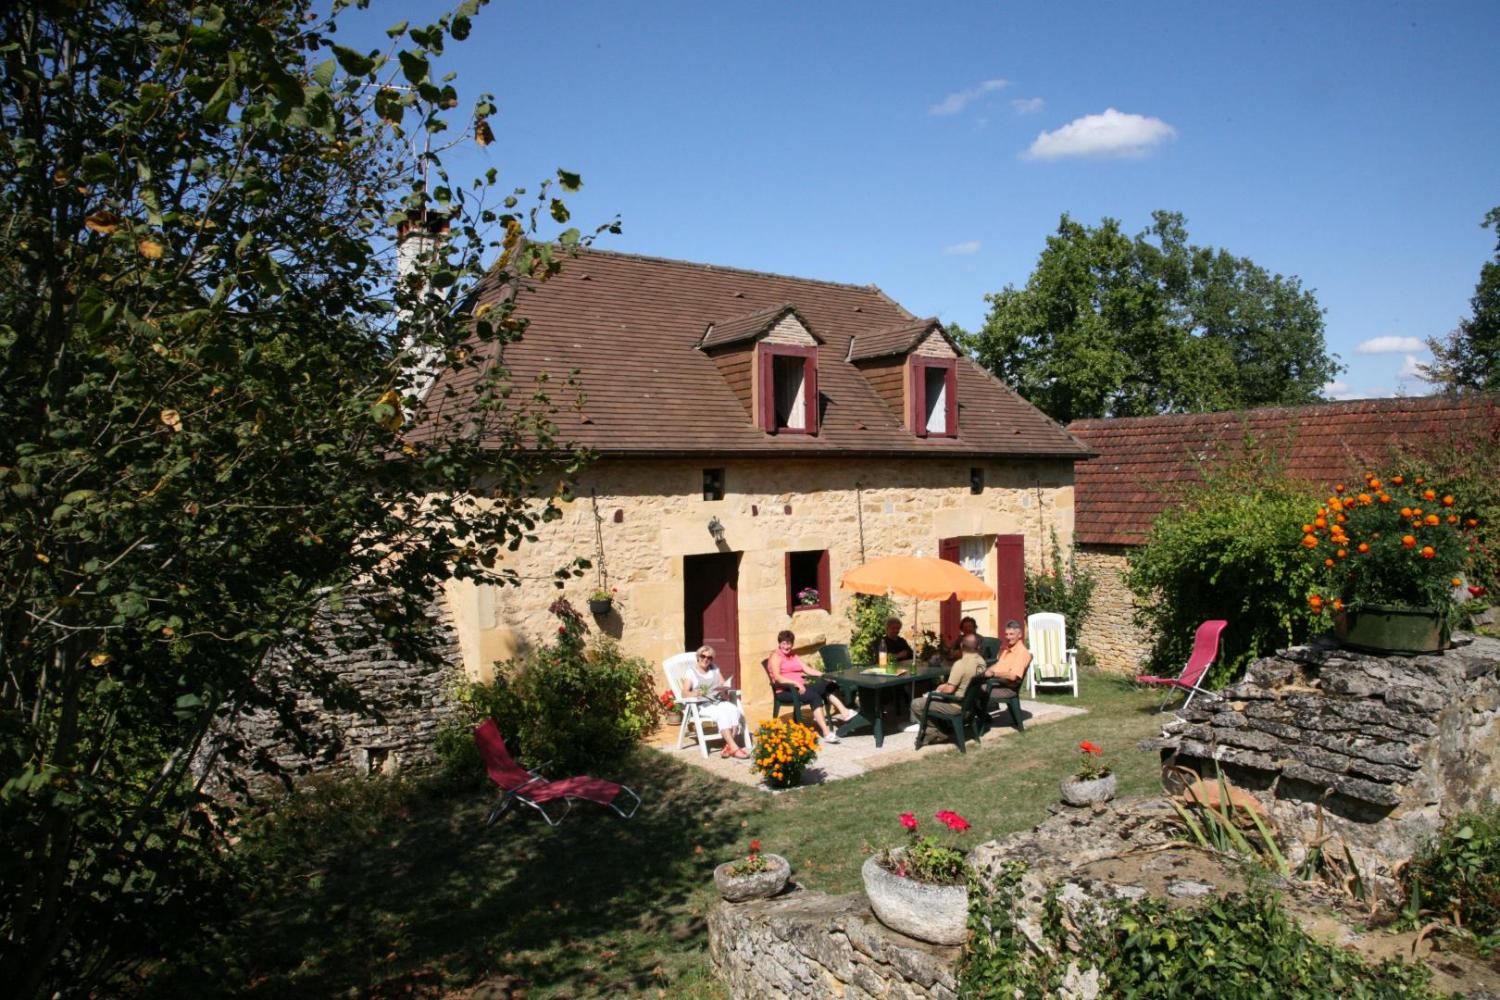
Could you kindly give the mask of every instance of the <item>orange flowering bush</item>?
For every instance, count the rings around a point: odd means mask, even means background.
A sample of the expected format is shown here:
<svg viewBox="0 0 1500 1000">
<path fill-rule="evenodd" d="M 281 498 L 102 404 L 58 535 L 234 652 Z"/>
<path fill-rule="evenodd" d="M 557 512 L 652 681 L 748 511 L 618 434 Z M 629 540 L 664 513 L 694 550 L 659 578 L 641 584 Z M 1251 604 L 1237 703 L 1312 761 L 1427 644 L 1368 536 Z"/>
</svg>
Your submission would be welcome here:
<svg viewBox="0 0 1500 1000">
<path fill-rule="evenodd" d="M 1464 511 L 1458 497 L 1426 487 L 1421 477 L 1410 478 L 1397 474 L 1385 481 L 1367 474 L 1363 491 L 1355 492 L 1341 483 L 1301 528 L 1299 543 L 1305 555 L 1320 566 L 1318 589 L 1306 598 L 1313 612 L 1341 611 L 1345 606 L 1378 605 L 1430 608 L 1446 613 L 1452 610 L 1455 579 L 1461 582 L 1470 544 L 1467 536 L 1479 522 Z"/>
<path fill-rule="evenodd" d="M 798 784 L 805 769 L 816 758 L 819 745 L 816 730 L 787 718 L 776 718 L 761 724 L 756 733 L 752 769 L 762 774 L 772 787 L 790 787 Z"/>
</svg>

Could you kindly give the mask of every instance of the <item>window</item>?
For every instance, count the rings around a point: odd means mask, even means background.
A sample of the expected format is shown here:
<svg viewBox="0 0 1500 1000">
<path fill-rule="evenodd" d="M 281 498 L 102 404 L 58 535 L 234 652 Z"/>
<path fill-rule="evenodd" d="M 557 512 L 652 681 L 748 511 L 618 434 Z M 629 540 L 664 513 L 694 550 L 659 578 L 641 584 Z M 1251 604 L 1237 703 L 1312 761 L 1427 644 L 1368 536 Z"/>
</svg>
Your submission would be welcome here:
<svg viewBox="0 0 1500 1000">
<path fill-rule="evenodd" d="M 816 348 L 761 344 L 759 372 L 760 386 L 760 405 L 762 428 L 772 433 L 816 434 L 818 426 L 818 394 L 816 372 Z"/>
<path fill-rule="evenodd" d="M 720 468 L 703 469 L 702 476 L 702 493 L 704 501 L 722 501 L 724 494 L 724 469 Z"/>
<path fill-rule="evenodd" d="M 985 482 L 984 469 L 981 467 L 970 467 L 970 481 L 969 486 L 971 494 L 978 495 L 983 493 Z"/>
<path fill-rule="evenodd" d="M 797 610 L 830 610 L 829 581 L 829 556 L 826 550 L 786 552 L 785 559 L 788 615 Z"/>
<path fill-rule="evenodd" d="M 957 418 L 956 361 L 949 359 L 913 357 L 911 361 L 911 374 L 912 432 L 920 437 L 939 436 L 956 436 L 958 431 Z"/>
<path fill-rule="evenodd" d="M 987 578 L 987 556 L 991 546 L 990 539 L 984 536 L 960 537 L 959 544 L 959 563 L 964 569 L 982 580 Z"/>
</svg>

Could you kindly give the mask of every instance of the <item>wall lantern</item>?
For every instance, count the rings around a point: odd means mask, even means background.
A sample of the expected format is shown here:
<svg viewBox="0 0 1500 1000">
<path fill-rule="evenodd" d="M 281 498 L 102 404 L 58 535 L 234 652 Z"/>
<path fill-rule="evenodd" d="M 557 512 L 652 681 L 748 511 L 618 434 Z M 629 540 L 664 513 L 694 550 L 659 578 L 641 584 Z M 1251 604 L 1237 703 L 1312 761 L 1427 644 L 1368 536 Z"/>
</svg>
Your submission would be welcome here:
<svg viewBox="0 0 1500 1000">
<path fill-rule="evenodd" d="M 725 539 L 725 527 L 716 516 L 710 519 L 707 526 L 709 532 L 716 543 L 723 543 Z"/>
</svg>

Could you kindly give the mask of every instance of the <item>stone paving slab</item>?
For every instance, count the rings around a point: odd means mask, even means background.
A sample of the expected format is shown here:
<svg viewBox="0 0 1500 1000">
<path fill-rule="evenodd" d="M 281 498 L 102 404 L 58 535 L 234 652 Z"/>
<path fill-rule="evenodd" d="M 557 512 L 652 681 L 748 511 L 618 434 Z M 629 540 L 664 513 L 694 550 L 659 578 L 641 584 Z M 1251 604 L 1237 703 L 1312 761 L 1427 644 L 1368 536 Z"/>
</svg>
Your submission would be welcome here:
<svg viewBox="0 0 1500 1000">
<path fill-rule="evenodd" d="M 947 741 L 931 743 L 916 751 L 913 746 L 918 726 L 913 723 L 898 732 L 887 731 L 883 747 L 876 748 L 873 734 L 868 732 L 843 738 L 838 745 L 821 744 L 817 758 L 804 774 L 803 786 L 854 777 L 885 766 L 912 761 L 939 754 L 957 753 L 957 746 Z M 684 763 L 699 767 L 721 778 L 770 792 L 758 773 L 751 771 L 749 759 L 725 759 L 719 755 L 720 742 L 710 742 L 709 755 L 705 760 L 689 732 L 687 743 L 681 750 L 676 749 L 677 727 L 661 729 L 650 745 Z M 1029 727 L 1047 724 L 1087 713 L 1087 709 L 1056 703 L 1045 703 L 1022 700 L 1024 723 Z M 967 741 L 966 748 L 971 754 L 995 751 L 1007 745 L 1008 740 L 1018 734 L 1014 728 L 1001 722 L 986 734 L 981 742 Z M 934 733 L 929 726 L 929 740 Z"/>
</svg>

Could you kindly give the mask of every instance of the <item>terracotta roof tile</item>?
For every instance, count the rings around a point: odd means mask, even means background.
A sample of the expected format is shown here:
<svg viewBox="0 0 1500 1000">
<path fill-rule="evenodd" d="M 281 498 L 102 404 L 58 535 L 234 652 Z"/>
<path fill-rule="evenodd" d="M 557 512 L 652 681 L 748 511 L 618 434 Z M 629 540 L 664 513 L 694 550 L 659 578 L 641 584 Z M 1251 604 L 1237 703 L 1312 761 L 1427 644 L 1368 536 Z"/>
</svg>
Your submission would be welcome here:
<svg viewBox="0 0 1500 1000">
<path fill-rule="evenodd" d="M 710 323 L 699 346 L 703 348 L 714 348 L 758 337 L 767 332 L 788 313 L 796 314 L 795 307 L 788 303 Z M 815 339 L 819 339 L 800 315 L 798 319 Z"/>
<path fill-rule="evenodd" d="M 904 324 L 888 330 L 857 334 L 850 341 L 848 361 L 860 361 L 895 354 L 903 354 L 912 350 L 935 325 L 941 326 L 934 317 Z"/>
<path fill-rule="evenodd" d="M 518 293 L 516 310 L 530 322 L 522 339 L 503 347 L 503 363 L 517 389 L 545 375 L 552 381 L 559 440 L 582 444 L 605 454 L 955 455 L 1083 457 L 1089 449 L 970 359 L 961 359 L 958 368 L 959 434 L 956 438 L 919 439 L 911 435 L 861 372 L 846 359 L 851 338 L 909 326 L 915 318 L 874 286 L 859 286 L 586 249 L 564 261 L 560 275 Z M 776 437 L 756 428 L 713 359 L 697 348 L 710 322 L 749 328 L 789 304 L 822 342 L 818 348 L 819 434 Z M 451 415 L 462 411 L 472 390 L 474 374 L 442 377 L 427 398 L 427 407 Z M 560 380 L 576 370 L 582 407 L 568 406 L 577 394 L 558 390 Z M 497 301 L 502 284 L 488 278 L 477 291 L 478 303 Z"/>
<path fill-rule="evenodd" d="M 1095 458 L 1075 465 L 1075 539 L 1084 544 L 1135 545 L 1145 542 L 1152 521 L 1170 502 L 1175 489 L 1201 480 L 1200 465 L 1243 457 L 1248 449 L 1263 449 L 1279 459 L 1287 476 L 1326 486 L 1369 468 L 1387 465 L 1398 447 L 1436 446 L 1464 441 L 1488 440 L 1493 448 L 1500 433 L 1500 406 L 1493 397 L 1436 397 L 1355 401 L 1203 414 L 1074 421 L 1066 429 L 1098 452 Z"/>
</svg>

